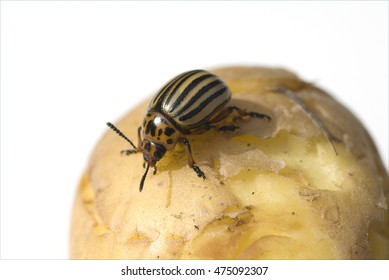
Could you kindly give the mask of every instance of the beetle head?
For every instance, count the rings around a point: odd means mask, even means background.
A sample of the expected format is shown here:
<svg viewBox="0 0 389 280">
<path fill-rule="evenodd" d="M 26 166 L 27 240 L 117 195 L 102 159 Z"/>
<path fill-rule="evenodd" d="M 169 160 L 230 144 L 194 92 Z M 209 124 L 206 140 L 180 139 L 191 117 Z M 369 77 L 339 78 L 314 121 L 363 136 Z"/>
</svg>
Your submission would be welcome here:
<svg viewBox="0 0 389 280">
<path fill-rule="evenodd" d="M 155 143 L 147 139 L 143 139 L 142 143 L 141 144 L 141 148 L 140 148 L 143 154 L 144 161 L 151 166 L 155 166 L 156 163 L 164 156 L 166 152 L 166 147 L 165 149 L 164 145 Z"/>
<path fill-rule="evenodd" d="M 156 171 L 155 164 L 163 157 L 166 152 L 166 148 L 161 144 L 158 144 L 151 141 L 147 139 L 143 139 L 142 144 L 141 142 L 140 150 L 143 154 L 143 157 L 146 164 L 146 170 L 141 180 L 140 184 L 139 191 L 142 191 L 144 184 L 144 182 L 148 172 L 150 166 L 154 167 L 154 175 Z"/>
</svg>

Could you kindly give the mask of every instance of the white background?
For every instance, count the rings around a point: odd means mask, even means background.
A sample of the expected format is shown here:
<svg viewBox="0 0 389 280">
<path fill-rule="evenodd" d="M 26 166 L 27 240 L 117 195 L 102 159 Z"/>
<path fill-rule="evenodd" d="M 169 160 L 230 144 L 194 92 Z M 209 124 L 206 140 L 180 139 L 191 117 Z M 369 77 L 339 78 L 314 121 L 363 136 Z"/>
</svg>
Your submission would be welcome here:
<svg viewBox="0 0 389 280">
<path fill-rule="evenodd" d="M 359 117 L 371 133 L 388 167 L 388 6 L 387 2 L 219 2 L 106 2 L 1 2 L 1 259 L 64 259 L 68 257 L 68 236 L 72 203 L 78 181 L 86 165 L 90 152 L 106 128 L 105 123 L 117 119 L 178 73 L 191 69 L 237 64 L 263 65 L 289 68 L 305 79 L 316 83 L 329 91 Z"/>
</svg>

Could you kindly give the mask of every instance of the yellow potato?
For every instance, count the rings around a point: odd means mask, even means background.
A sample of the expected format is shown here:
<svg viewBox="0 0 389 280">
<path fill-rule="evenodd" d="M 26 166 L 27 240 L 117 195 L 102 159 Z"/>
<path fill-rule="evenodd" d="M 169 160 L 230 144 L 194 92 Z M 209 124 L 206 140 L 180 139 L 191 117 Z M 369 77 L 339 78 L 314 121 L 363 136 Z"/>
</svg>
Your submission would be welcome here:
<svg viewBox="0 0 389 280">
<path fill-rule="evenodd" d="M 210 131 L 200 135 L 188 136 L 196 162 L 208 177 L 202 181 L 188 165 L 186 149 L 179 144 L 158 163 L 158 172 L 146 178 L 143 191 L 139 193 L 139 183 L 144 172 L 142 154 L 123 156 L 119 151 L 131 148 L 122 138 L 109 129 L 94 149 L 75 198 L 70 239 L 70 257 L 74 259 L 347 259 L 389 258 L 388 175 L 370 137 L 359 121 L 344 107 L 322 90 L 301 80 L 287 70 L 255 67 L 231 67 L 212 70 L 228 84 L 233 94 L 231 103 L 248 110 L 269 114 L 273 120 L 251 119 L 238 121 L 240 129 L 234 132 Z M 148 105 L 146 101 L 115 124 L 130 139 L 137 142 L 137 129 L 141 124 Z M 320 129 L 314 120 L 281 89 L 285 90 L 301 99 L 327 130 Z M 326 130 L 341 141 L 332 143 L 325 136 Z"/>
</svg>

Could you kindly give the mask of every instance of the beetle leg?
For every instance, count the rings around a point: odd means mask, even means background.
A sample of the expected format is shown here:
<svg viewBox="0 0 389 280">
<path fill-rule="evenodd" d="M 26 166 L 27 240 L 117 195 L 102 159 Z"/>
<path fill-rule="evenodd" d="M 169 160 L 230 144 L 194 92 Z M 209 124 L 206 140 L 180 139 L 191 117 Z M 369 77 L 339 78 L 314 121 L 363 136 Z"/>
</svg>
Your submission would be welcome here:
<svg viewBox="0 0 389 280">
<path fill-rule="evenodd" d="M 153 173 L 153 175 L 155 175 L 157 171 L 157 168 L 155 164 L 153 167 L 154 168 Z"/>
<path fill-rule="evenodd" d="M 137 150 L 130 149 L 128 150 L 122 150 L 121 153 L 123 155 L 127 155 L 127 156 L 131 154 L 137 153 L 139 151 Z"/>
<path fill-rule="evenodd" d="M 220 131 L 234 131 L 240 128 L 238 127 L 240 126 L 232 125 L 224 125 L 216 128 Z"/>
<path fill-rule="evenodd" d="M 142 140 L 141 139 L 141 126 L 139 126 L 138 129 L 138 148 L 140 148 Z"/>
<path fill-rule="evenodd" d="M 240 128 L 236 125 L 223 125 L 221 126 L 211 125 L 208 123 L 207 123 L 202 126 L 196 128 L 189 131 L 189 134 L 201 134 L 206 132 L 211 129 L 215 129 L 219 131 L 234 131 Z"/>
<path fill-rule="evenodd" d="M 215 125 L 211 125 L 207 123 L 206 126 L 209 129 L 215 129 L 219 131 L 234 131 L 240 128 L 239 126 L 235 125 L 223 125 L 219 126 Z"/>
<path fill-rule="evenodd" d="M 193 158 L 191 148 L 189 142 L 186 138 L 180 138 L 180 141 L 186 146 L 188 154 L 188 164 L 196 173 L 198 177 L 203 177 L 201 178 L 206 179 L 206 177 L 204 173 L 201 170 L 196 164 Z"/>
<path fill-rule="evenodd" d="M 211 121 L 215 122 L 219 122 L 223 120 L 229 116 L 229 115 L 235 111 L 240 115 L 236 117 L 235 116 L 234 121 L 241 119 L 246 116 L 250 117 L 261 118 L 265 118 L 269 120 L 270 122 L 271 118 L 271 117 L 265 114 L 260 113 L 256 112 L 248 111 L 242 109 L 236 106 L 230 106 L 228 107 L 214 119 Z"/>
<path fill-rule="evenodd" d="M 265 118 L 270 121 L 271 119 L 271 117 L 265 114 L 259 113 L 258 112 L 246 111 L 236 106 L 231 106 L 227 109 L 231 114 L 234 110 L 235 111 L 239 114 L 239 117 L 234 118 L 234 120 L 240 119 L 246 116 L 258 118 Z"/>
</svg>

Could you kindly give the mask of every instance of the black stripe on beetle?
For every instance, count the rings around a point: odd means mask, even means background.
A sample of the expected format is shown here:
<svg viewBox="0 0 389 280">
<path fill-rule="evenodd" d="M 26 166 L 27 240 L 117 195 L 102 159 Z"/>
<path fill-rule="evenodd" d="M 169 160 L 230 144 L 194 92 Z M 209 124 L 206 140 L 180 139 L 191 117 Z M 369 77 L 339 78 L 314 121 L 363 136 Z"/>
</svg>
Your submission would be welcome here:
<svg viewBox="0 0 389 280">
<path fill-rule="evenodd" d="M 169 110 L 169 113 L 171 113 L 176 109 L 178 105 L 182 104 L 183 100 L 185 100 L 190 92 L 201 82 L 206 79 L 210 77 L 213 77 L 209 74 L 205 75 L 203 75 L 193 80 L 184 90 L 181 94 L 179 94 L 172 105 Z M 168 98 L 167 102 L 171 101 Z M 195 93 L 198 95 L 199 93 L 200 92 Z M 194 97 L 190 98 L 192 99 L 196 98 Z M 172 96 L 175 94 L 173 93 L 171 96 Z M 190 101 L 186 103 L 188 104 Z"/>
<path fill-rule="evenodd" d="M 194 105 L 194 103 L 198 101 L 203 95 L 208 94 L 206 93 L 221 82 L 216 80 L 209 83 L 203 87 L 183 106 L 182 107 L 180 110 L 175 113 L 173 117 L 177 117 L 181 115 L 183 112 L 189 108 Z"/>
<path fill-rule="evenodd" d="M 228 87 L 219 77 L 205 70 L 193 70 L 181 74 L 171 80 L 158 91 L 151 100 L 141 127 L 138 128 L 138 146 L 136 146 L 118 129 L 111 123 L 106 124 L 129 143 L 135 149 L 131 150 L 124 150 L 126 155 L 138 152 L 143 153 L 144 162 L 146 165 L 146 170 L 142 177 L 140 184 L 139 191 L 142 191 L 146 176 L 151 165 L 156 173 L 156 163 L 163 158 L 166 152 L 173 149 L 177 143 L 181 143 L 186 146 L 188 154 L 188 164 L 200 178 L 206 179 L 205 175 L 202 171 L 196 164 L 193 158 L 190 144 L 187 135 L 204 133 L 211 129 L 216 129 L 220 131 L 234 131 L 239 127 L 235 125 L 223 125 L 223 121 L 232 113 L 238 113 L 237 119 L 247 116 L 250 117 L 271 119 L 268 115 L 256 112 L 249 112 L 234 106 L 226 106 L 231 98 L 231 93 Z"/>
<path fill-rule="evenodd" d="M 186 72 L 176 77 L 166 84 L 161 91 L 158 92 L 151 101 L 150 105 L 156 106 L 160 107 L 165 101 L 165 100 L 166 95 L 169 100 L 172 96 L 172 90 L 174 86 L 173 94 L 177 90 L 177 86 L 181 85 L 182 83 L 186 78 L 199 71 L 200 70 L 195 70 L 187 72 Z"/>
<path fill-rule="evenodd" d="M 201 111 L 206 110 L 208 104 L 212 102 L 215 103 L 215 99 L 220 96 L 224 93 L 225 89 L 222 89 L 208 97 L 199 104 L 201 105 L 195 108 L 191 111 L 180 117 L 179 118 L 180 121 L 185 121 L 192 118 L 200 113 Z"/>
<path fill-rule="evenodd" d="M 177 95 L 178 97 L 184 99 L 188 93 L 189 93 L 191 88 L 193 88 L 194 84 L 200 81 L 198 81 L 201 77 L 194 80 L 190 80 L 190 84 L 187 86 L 185 86 L 185 88 L 183 92 L 176 92 L 181 88 L 185 81 L 186 81 L 193 75 L 187 74 L 189 75 L 186 75 L 181 79 L 177 81 L 177 84 L 174 89 L 167 97 L 165 101 L 165 103 L 169 103 L 172 98 L 173 97 Z M 174 102 L 173 107 L 175 103 L 176 107 L 180 102 L 180 101 L 176 99 Z M 199 71 L 194 71 L 194 73 L 198 72 Z"/>
</svg>

